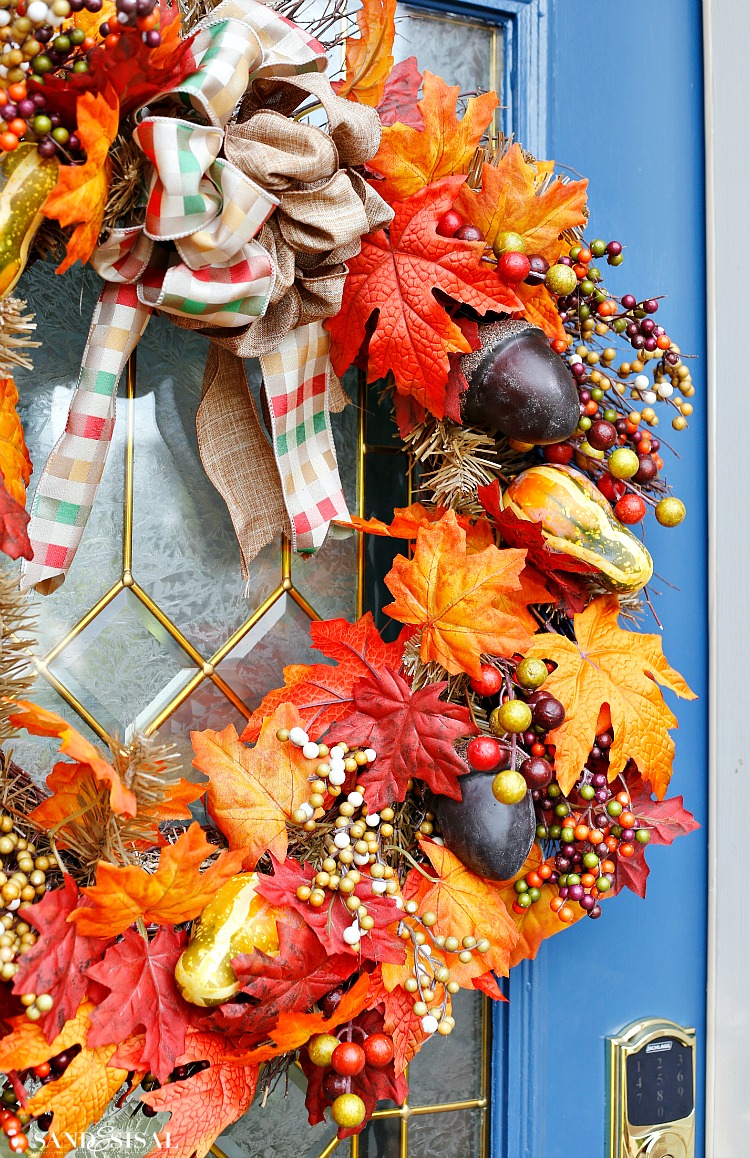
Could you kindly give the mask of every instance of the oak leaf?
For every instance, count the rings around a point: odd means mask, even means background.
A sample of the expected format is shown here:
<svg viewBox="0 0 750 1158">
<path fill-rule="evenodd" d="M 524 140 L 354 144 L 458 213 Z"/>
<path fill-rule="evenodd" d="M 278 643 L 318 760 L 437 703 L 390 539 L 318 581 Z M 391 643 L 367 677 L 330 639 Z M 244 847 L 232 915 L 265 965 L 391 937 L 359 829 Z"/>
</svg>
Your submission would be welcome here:
<svg viewBox="0 0 750 1158">
<path fill-rule="evenodd" d="M 13 378 L 9 376 L 0 376 L 0 473 L 8 494 L 22 507 L 25 503 L 26 489 L 31 478 L 32 464 L 25 441 L 23 428 L 17 409 L 19 394 Z"/>
<path fill-rule="evenodd" d="M 38 1024 L 30 1022 L 24 1015 L 11 1021 L 12 1032 L 0 1041 L 0 1069 L 6 1072 L 12 1069 L 27 1069 L 41 1064 L 50 1058 L 74 1046 L 81 1047 L 62 1075 L 42 1086 L 27 1104 L 27 1111 L 35 1117 L 44 1113 L 54 1113 L 53 1124 L 47 1135 L 48 1142 L 53 1131 L 56 1139 L 55 1151 L 62 1155 L 68 1153 L 89 1125 L 99 1119 L 127 1076 L 127 1070 L 111 1067 L 107 1064 L 116 1050 L 114 1044 L 94 1050 L 87 1048 L 85 1044 L 92 1004 L 84 1002 L 50 1044 Z"/>
<path fill-rule="evenodd" d="M 401 911 L 389 895 L 373 895 L 370 878 L 364 871 L 353 892 L 366 907 L 375 924 L 370 930 L 363 931 L 357 948 L 348 945 L 343 938 L 343 931 L 352 925 L 353 915 L 346 905 L 342 894 L 333 891 L 322 908 L 314 909 L 297 897 L 297 889 L 301 886 L 309 886 L 315 875 L 314 867 L 289 858 L 283 863 L 273 862 L 273 875 L 263 875 L 259 878 L 256 891 L 277 908 L 291 907 L 301 914 L 329 954 L 349 953 L 362 960 L 401 962 L 404 958 L 404 949 L 393 928 L 401 917 Z"/>
<path fill-rule="evenodd" d="M 395 35 L 396 0 L 365 0 L 356 15 L 357 25 L 360 33 L 358 37 L 350 36 L 346 38 L 344 59 L 345 77 L 332 85 L 338 95 L 368 106 L 377 107 L 382 98 L 387 80 L 394 63 L 392 52 Z"/>
<path fill-rule="evenodd" d="M 456 211 L 482 231 L 488 245 L 492 245 L 499 233 L 509 231 L 519 234 L 524 239 L 527 253 L 541 255 L 554 263 L 560 255 L 560 234 L 584 223 L 588 181 L 565 182 L 559 178 L 550 182 L 546 175 L 542 181 L 534 163 L 526 161 L 519 145 L 514 144 L 496 166 L 485 164 L 482 170 L 482 185 L 479 192 L 474 192 L 468 185 L 464 186 L 456 203 Z"/>
<path fill-rule="evenodd" d="M 279 742 L 275 733 L 282 728 L 291 729 L 301 725 L 301 716 L 293 704 L 283 703 L 263 722 L 257 743 L 252 749 L 244 746 L 232 724 L 221 732 L 209 730 L 190 733 L 195 754 L 194 765 L 208 777 L 207 806 L 209 813 L 229 842 L 231 849 L 246 849 L 246 867 L 252 868 L 263 854 L 269 850 L 280 861 L 286 857 L 288 843 L 287 822 L 309 795 L 309 763 L 295 744 Z"/>
<path fill-rule="evenodd" d="M 20 959 L 18 971 L 14 978 L 13 989 L 16 994 L 33 993 L 48 993 L 55 1001 L 52 1009 L 42 1015 L 37 1024 L 49 1041 L 61 1032 L 65 1023 L 74 1017 L 88 990 L 87 970 L 95 963 L 100 961 L 113 939 L 83 936 L 69 918 L 83 900 L 73 878 L 66 873 L 61 887 L 49 890 L 37 903 L 21 908 L 22 918 L 40 932 L 37 941 Z"/>
<path fill-rule="evenodd" d="M 396 601 L 384 607 L 385 612 L 401 622 L 421 628 L 420 656 L 423 662 L 436 661 L 452 675 L 462 672 L 479 677 L 482 653 L 503 656 L 527 649 L 531 636 L 518 620 L 499 605 L 506 596 L 520 590 L 519 576 L 525 562 L 525 552 L 512 549 L 500 550 L 493 545 L 471 554 L 467 551 L 466 532 L 462 529 L 454 512 L 450 510 L 438 523 L 420 528 L 412 559 L 397 557 L 385 581 Z"/>
<path fill-rule="evenodd" d="M 178 1058 L 178 1065 L 196 1061 L 206 1061 L 210 1063 L 206 1068 L 184 1080 L 172 1082 L 152 1092 L 142 1095 L 141 1100 L 157 1112 L 170 1112 L 170 1119 L 157 1136 L 155 1145 L 146 1158 L 156 1158 L 166 1151 L 174 1158 L 204 1158 L 219 1135 L 248 1110 L 254 1098 L 258 1076 L 258 1064 L 235 1058 L 227 1047 L 227 1039 L 215 1032 L 190 1029 L 186 1036 L 185 1052 Z"/>
<path fill-rule="evenodd" d="M 60 165 L 57 184 L 48 197 L 43 208 L 45 216 L 58 220 L 63 227 L 73 225 L 77 226 L 67 243 L 65 257 L 56 272 L 62 274 L 77 260 L 87 262 L 96 246 L 101 231 L 111 175 L 111 163 L 108 156 L 109 150 L 117 134 L 119 121 L 119 101 L 113 89 L 108 87 L 104 95 L 83 93 L 76 102 L 76 133 L 86 154 L 86 161 L 80 165 Z"/>
<path fill-rule="evenodd" d="M 423 78 L 418 69 L 416 57 L 412 56 L 394 65 L 385 83 L 383 94 L 377 108 L 382 125 L 389 126 L 399 122 L 420 131 L 425 128 L 417 106 L 418 97 Z"/>
<path fill-rule="evenodd" d="M 359 355 L 363 342 L 369 336 L 367 351 L 368 381 L 375 381 L 391 373 L 398 393 L 410 395 L 438 419 L 445 415 L 451 354 L 470 353 L 473 343 L 436 297 L 437 290 L 454 302 L 468 304 L 481 315 L 489 311 L 515 312 L 523 307 L 517 295 L 499 280 L 494 269 L 482 263 L 484 244 L 439 236 L 435 229 L 442 214 L 451 208 L 464 179 L 458 176 L 437 182 L 405 201 L 394 203 L 395 215 L 387 233 L 382 230 L 364 237 L 360 253 L 349 261 L 340 313 L 325 322 L 332 338 L 331 355 L 335 371 L 341 376 Z M 369 323 L 374 313 L 378 316 L 373 330 Z"/>
<path fill-rule="evenodd" d="M 471 769 L 455 750 L 454 744 L 457 739 L 477 734 L 468 709 L 440 699 L 448 686 L 446 682 L 428 685 L 414 692 L 398 673 L 385 668 L 379 674 L 360 680 L 354 690 L 355 713 L 331 729 L 332 740 L 373 748 L 378 758 L 359 772 L 358 781 L 363 787 L 369 808 L 375 811 L 405 798 L 410 777 L 422 779 L 435 793 L 461 800 L 461 789 L 457 778 Z"/>
<path fill-rule="evenodd" d="M 140 917 L 147 923 L 178 924 L 197 917 L 223 884 L 240 871 L 244 857 L 243 850 L 222 852 L 209 868 L 201 872 L 200 865 L 217 850 L 209 843 L 201 826 L 194 822 L 175 842 L 162 848 L 157 869 L 152 874 L 137 866 L 120 867 L 99 861 L 95 885 L 82 889 L 88 902 L 70 914 L 69 920 L 75 922 L 81 934 L 89 936 L 113 936 L 121 933 Z"/>
<path fill-rule="evenodd" d="M 104 759 L 97 748 L 84 737 L 60 715 L 27 701 L 19 700 L 9 718 L 14 727 L 24 729 L 33 735 L 54 736 L 60 739 L 59 751 L 77 763 L 87 765 L 98 782 L 108 787 L 110 791 L 110 804 L 113 812 L 128 817 L 136 817 L 137 803 L 135 796 L 123 783 L 117 772 L 108 761 Z"/>
<path fill-rule="evenodd" d="M 126 929 L 121 941 L 108 949 L 103 959 L 89 967 L 88 976 L 111 992 L 99 1003 L 90 1016 L 91 1027 L 87 1039 L 89 1047 L 118 1043 L 141 1030 L 146 1034 L 141 1057 L 143 1068 L 150 1070 L 161 1083 L 166 1081 L 185 1045 L 185 1035 L 195 1010 L 186 1003 L 178 991 L 174 975 L 176 963 L 187 943 L 187 934 L 163 925 L 150 942 L 133 929 Z"/>
<path fill-rule="evenodd" d="M 281 703 L 294 704 L 299 710 L 302 724 L 316 738 L 323 735 L 334 721 L 339 720 L 354 711 L 353 688 L 361 677 L 373 674 L 385 666 L 396 668 L 400 666 L 403 653 L 403 639 L 387 644 L 382 639 L 371 613 L 367 613 L 353 624 L 343 619 L 315 622 L 310 625 L 311 647 L 336 662 L 336 666 L 324 664 L 302 665 L 288 665 L 283 671 L 285 686 L 268 693 L 251 717 L 241 737 L 245 741 L 257 740 L 264 717 L 271 715 Z"/>
<path fill-rule="evenodd" d="M 602 705 L 607 704 L 615 733 L 609 753 L 609 778 L 614 779 L 632 758 L 637 764 L 643 778 L 649 781 L 658 798 L 663 799 L 671 776 L 674 744 L 668 730 L 678 725 L 657 684 L 668 688 L 682 698 L 696 698 L 683 678 L 669 666 L 663 654 L 661 636 L 622 630 L 618 625 L 619 601 L 615 595 L 596 598 L 583 613 L 574 617 L 575 642 L 551 632 L 536 638 L 526 656 L 552 660 L 557 666 L 545 683 L 545 689 L 562 702 L 567 718 L 549 737 L 556 746 L 555 774 L 565 794 L 569 793 L 586 763 Z"/>
<path fill-rule="evenodd" d="M 513 912 L 513 905 L 517 898 L 514 888 L 514 882 L 540 867 L 544 860 L 540 846 L 535 843 L 532 847 L 527 860 L 517 874 L 510 880 L 493 886 L 506 908 L 510 919 L 514 922 L 518 932 L 518 937 L 511 954 L 509 966 L 513 967 L 523 960 L 535 958 L 542 942 L 581 919 L 586 913 L 578 904 L 570 905 L 575 915 L 572 922 L 564 923 L 550 907 L 550 903 L 558 894 L 558 889 L 545 881 L 540 888 L 541 898 L 520 914 Z M 554 866 L 552 857 L 549 863 Z"/>
<path fill-rule="evenodd" d="M 426 70 L 423 79 L 423 96 L 417 105 L 423 124 L 423 130 L 398 122 L 384 128 L 379 149 L 366 167 L 384 178 L 378 185 L 378 192 L 391 203 L 402 201 L 442 178 L 466 172 L 475 150 L 488 128 L 499 102 L 496 92 L 491 92 L 469 99 L 463 117 L 459 121 L 456 110 L 461 87 L 448 85 L 439 77 Z"/>
<path fill-rule="evenodd" d="M 486 954 L 475 953 L 471 966 L 463 966 L 470 973 L 461 976 L 461 964 L 451 957 L 451 972 L 462 986 L 467 984 L 467 976 L 472 978 L 490 970 L 504 976 L 508 975 L 512 952 L 518 938 L 516 930 L 501 899 L 493 885 L 467 869 L 459 859 L 445 847 L 428 840 L 420 840 L 420 846 L 436 873 L 435 877 L 413 869 L 407 878 L 404 888 L 404 899 L 417 901 L 420 912 L 432 911 L 437 919 L 433 927 L 435 934 L 458 937 L 459 942 L 469 935 L 479 940 L 488 939 L 492 945 Z"/>
</svg>

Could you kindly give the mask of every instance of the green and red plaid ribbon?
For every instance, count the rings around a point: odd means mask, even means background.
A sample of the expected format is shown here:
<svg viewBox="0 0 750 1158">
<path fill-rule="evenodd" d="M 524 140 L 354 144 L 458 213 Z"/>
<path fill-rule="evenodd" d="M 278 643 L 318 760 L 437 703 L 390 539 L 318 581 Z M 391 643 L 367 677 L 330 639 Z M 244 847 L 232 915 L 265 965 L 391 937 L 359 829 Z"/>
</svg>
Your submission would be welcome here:
<svg viewBox="0 0 750 1158">
<path fill-rule="evenodd" d="M 200 27 L 192 46 L 196 70 L 159 102 L 174 100 L 176 110 L 189 103 L 208 125 L 168 116 L 144 117 L 133 136 L 153 167 L 143 227 L 114 231 L 96 253 L 92 263 L 107 283 L 97 304 L 65 430 L 51 454 L 36 491 L 28 530 L 35 556 L 24 568 L 22 586 L 48 592 L 62 583 L 78 548 L 97 491 L 113 433 L 117 383 L 154 309 L 226 330 L 252 325 L 266 313 L 277 273 L 272 256 L 255 239 L 279 201 L 220 154 L 224 128 L 251 81 L 263 75 L 292 76 L 325 69 L 323 47 L 293 24 L 254 0 L 225 0 Z M 280 338 L 277 349 L 261 358 L 271 416 L 273 447 L 295 551 L 311 551 L 322 545 L 331 520 L 347 518 L 328 415 L 329 376 L 328 337 L 319 320 L 301 325 Z"/>
</svg>

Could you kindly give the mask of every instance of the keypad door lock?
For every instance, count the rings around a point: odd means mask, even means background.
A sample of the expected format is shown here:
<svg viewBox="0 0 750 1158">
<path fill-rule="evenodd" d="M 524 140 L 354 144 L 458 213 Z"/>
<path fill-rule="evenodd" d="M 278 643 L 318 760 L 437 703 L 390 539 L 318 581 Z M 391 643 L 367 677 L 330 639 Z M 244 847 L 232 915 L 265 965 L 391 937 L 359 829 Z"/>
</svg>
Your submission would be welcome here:
<svg viewBox="0 0 750 1158">
<path fill-rule="evenodd" d="M 621 1034 L 608 1038 L 609 1113 L 610 1131 L 608 1158 L 694 1158 L 695 1112 L 695 1031 L 663 1019 L 643 1019 L 630 1024 Z"/>
</svg>

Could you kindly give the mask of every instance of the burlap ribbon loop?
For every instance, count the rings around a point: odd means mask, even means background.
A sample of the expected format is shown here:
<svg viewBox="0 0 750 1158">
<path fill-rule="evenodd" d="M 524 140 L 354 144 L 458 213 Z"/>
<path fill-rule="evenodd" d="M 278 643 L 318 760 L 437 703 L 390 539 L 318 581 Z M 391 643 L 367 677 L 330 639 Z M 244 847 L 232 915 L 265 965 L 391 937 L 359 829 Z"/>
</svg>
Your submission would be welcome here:
<svg viewBox="0 0 750 1158">
<path fill-rule="evenodd" d="M 321 44 L 256 0 L 224 0 L 201 25 L 193 42 L 194 72 L 142 112 L 133 137 L 151 165 L 144 225 L 115 231 L 97 248 L 92 264 L 114 290 L 119 309 L 115 328 L 99 310 L 91 330 L 66 431 L 47 463 L 33 503 L 30 536 L 36 553 L 24 576 L 24 586 L 51 587 L 61 582 L 79 544 L 109 446 L 101 423 L 80 421 L 92 391 L 83 389 L 93 374 L 113 418 L 116 385 L 133 344 L 119 340 L 128 308 L 136 342 L 152 310 L 167 313 L 177 325 L 198 329 L 224 349 L 209 360 L 198 421 L 200 450 L 207 472 L 227 502 L 240 545 L 243 567 L 280 527 L 289 529 L 294 551 L 313 551 L 324 541 L 330 520 L 347 518 L 328 415 L 330 405 L 340 409 L 343 396 L 330 366 L 328 336 L 320 322 L 339 311 L 347 259 L 359 251 L 362 235 L 389 222 L 392 211 L 350 166 L 361 164 L 376 152 L 381 132 L 376 111 L 338 97 L 324 76 L 325 56 Z M 242 370 L 231 359 L 260 355 L 271 422 L 271 444 L 261 448 L 262 431 Z M 311 94 L 319 100 L 328 115 L 329 133 L 288 117 Z M 96 478 L 88 471 L 85 502 L 77 501 L 74 480 L 96 459 Z M 264 517 L 248 517 L 247 505 L 256 491 L 264 496 Z M 106 352 L 107 374 L 95 376 L 102 350 Z M 79 430 L 98 444 L 94 451 L 80 441 Z M 194 111 L 194 119 L 184 119 L 186 105 Z"/>
</svg>

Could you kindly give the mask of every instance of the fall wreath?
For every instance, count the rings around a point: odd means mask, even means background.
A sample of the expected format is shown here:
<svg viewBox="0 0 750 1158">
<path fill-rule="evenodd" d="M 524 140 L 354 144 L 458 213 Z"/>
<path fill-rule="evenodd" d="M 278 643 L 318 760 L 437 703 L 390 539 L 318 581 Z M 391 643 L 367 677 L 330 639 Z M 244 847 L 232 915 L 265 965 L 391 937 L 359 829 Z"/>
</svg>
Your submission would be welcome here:
<svg viewBox="0 0 750 1158">
<path fill-rule="evenodd" d="M 570 180 L 495 130 L 496 93 L 465 96 L 438 77 L 392 60 L 395 0 L 366 0 L 345 40 L 343 75 L 331 85 L 323 73 L 345 11 L 302 29 L 276 7 L 245 0 L 178 6 L 159 0 L 9 0 L 0 10 L 0 368 L 0 523 L 4 553 L 25 560 L 20 588 L 10 571 L 1 576 L 0 826 L 0 1069 L 5 1076 L 0 1123 L 12 1151 L 66 1149 L 115 1104 L 158 1118 L 176 1158 L 203 1158 L 218 1135 L 298 1062 L 307 1077 L 310 1122 L 332 1115 L 342 1137 L 362 1129 L 380 1099 L 405 1100 L 405 1066 L 429 1038 L 452 1033 L 452 998 L 462 988 L 501 998 L 500 979 L 550 936 L 586 917 L 596 920 L 623 887 L 645 895 L 648 844 L 666 844 L 697 826 L 679 797 L 668 799 L 675 721 L 661 690 L 693 696 L 663 655 L 660 634 L 640 632 L 653 565 L 638 529 L 647 516 L 676 527 L 686 512 L 665 481 L 660 420 L 685 428 L 695 387 L 679 348 L 659 323 L 659 300 L 610 293 L 604 278 L 624 261 L 623 243 L 596 238 L 587 224 L 586 180 Z M 197 782 L 184 780 L 170 750 L 143 738 L 103 754 L 61 718 L 27 701 L 28 587 L 47 593 L 64 580 L 93 504 L 112 432 L 117 379 L 154 310 L 211 339 L 198 427 L 204 465 L 232 512 L 244 564 L 281 528 L 299 553 L 320 548 L 332 522 L 341 530 L 405 541 L 385 581 L 393 600 L 382 610 L 401 630 L 383 635 L 373 617 L 313 623 L 310 642 L 322 661 L 288 668 L 239 736 L 233 727 L 193 733 Z M 11 375 L 34 351 L 34 314 L 13 294 L 26 263 L 58 256 L 58 273 L 89 260 L 104 279 L 67 425 L 38 483 L 30 517 L 23 507 L 31 472 Z M 346 404 L 337 377 L 355 365 L 386 392 L 419 485 L 420 501 L 394 512 L 391 523 L 349 515 L 341 491 L 328 413 Z M 40 789 L 14 764 L 9 740 L 19 730 L 59 738 L 62 758 Z M 246 387 L 243 358 L 261 358 L 267 430 Z"/>
</svg>

